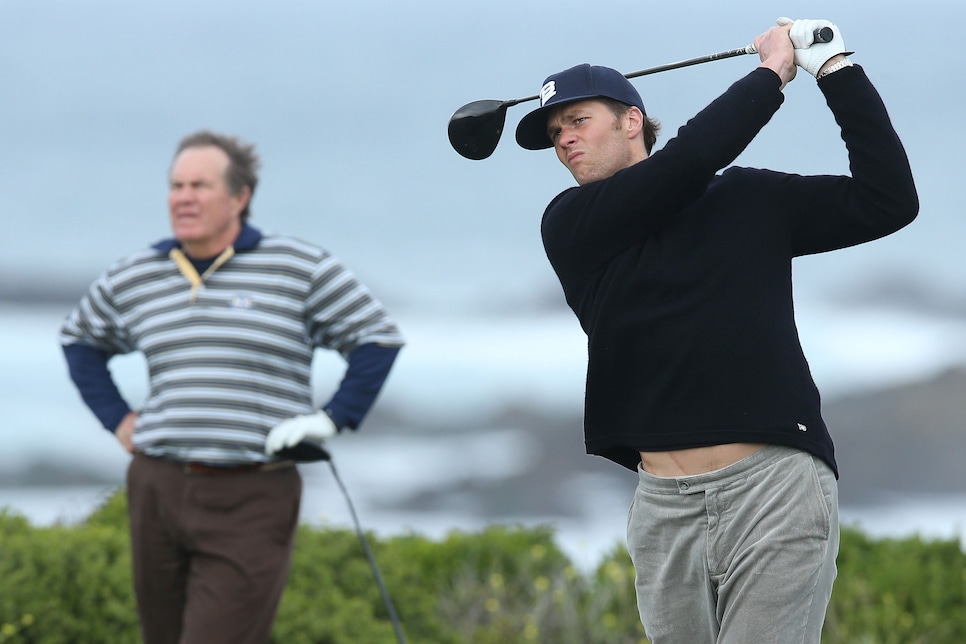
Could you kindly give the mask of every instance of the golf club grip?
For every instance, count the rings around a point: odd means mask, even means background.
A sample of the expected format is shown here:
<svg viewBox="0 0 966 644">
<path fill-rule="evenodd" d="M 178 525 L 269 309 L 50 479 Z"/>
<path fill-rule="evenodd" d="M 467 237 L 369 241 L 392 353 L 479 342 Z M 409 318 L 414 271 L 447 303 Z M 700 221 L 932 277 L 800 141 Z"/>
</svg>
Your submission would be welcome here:
<svg viewBox="0 0 966 644">
<path fill-rule="evenodd" d="M 827 43 L 832 41 L 834 37 L 834 30 L 830 27 L 827 26 L 814 30 L 813 35 L 813 42 Z"/>
<path fill-rule="evenodd" d="M 813 30 L 813 44 L 818 43 L 828 43 L 832 41 L 834 37 L 834 31 L 830 26 L 826 26 Z M 725 57 L 742 53 L 753 54 L 758 52 L 754 44 L 750 44 L 743 51 L 739 50 L 734 50 L 734 52 L 723 52 L 720 54 L 713 55 L 714 58 Z"/>
</svg>

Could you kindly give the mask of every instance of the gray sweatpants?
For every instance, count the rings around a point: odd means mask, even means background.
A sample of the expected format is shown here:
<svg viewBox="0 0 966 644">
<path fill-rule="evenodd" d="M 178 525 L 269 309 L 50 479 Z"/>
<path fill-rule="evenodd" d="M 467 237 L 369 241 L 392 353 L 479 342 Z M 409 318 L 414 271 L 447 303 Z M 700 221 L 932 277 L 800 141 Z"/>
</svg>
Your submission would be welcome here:
<svg viewBox="0 0 966 644">
<path fill-rule="evenodd" d="M 704 475 L 661 478 L 639 470 L 640 481 L 628 516 L 627 545 L 636 570 L 638 605 L 645 631 L 652 644 L 818 644 L 836 572 L 835 560 L 839 542 L 837 481 L 827 464 L 803 451 L 771 445 L 730 466 Z"/>
</svg>

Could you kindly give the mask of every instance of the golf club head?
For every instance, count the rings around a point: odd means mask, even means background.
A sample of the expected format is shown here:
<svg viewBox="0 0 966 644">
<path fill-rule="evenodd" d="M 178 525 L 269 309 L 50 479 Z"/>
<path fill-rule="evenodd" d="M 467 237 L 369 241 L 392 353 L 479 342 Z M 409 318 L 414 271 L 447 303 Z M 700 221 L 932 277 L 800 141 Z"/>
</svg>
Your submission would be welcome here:
<svg viewBox="0 0 966 644">
<path fill-rule="evenodd" d="M 504 126 L 508 105 L 506 101 L 492 100 L 479 100 L 467 104 L 457 110 L 451 118 L 448 127 L 448 134 L 451 145 L 461 156 L 473 160 L 481 160 L 490 156 L 498 145 Z"/>
</svg>

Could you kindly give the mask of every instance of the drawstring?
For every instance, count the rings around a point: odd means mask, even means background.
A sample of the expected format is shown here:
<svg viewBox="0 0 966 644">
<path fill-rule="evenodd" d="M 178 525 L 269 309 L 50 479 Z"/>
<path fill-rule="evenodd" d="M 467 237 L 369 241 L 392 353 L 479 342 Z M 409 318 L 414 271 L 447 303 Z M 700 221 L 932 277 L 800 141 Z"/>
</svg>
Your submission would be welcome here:
<svg viewBox="0 0 966 644">
<path fill-rule="evenodd" d="M 200 276 L 194 266 L 180 248 L 172 248 L 168 256 L 175 262 L 183 276 L 191 283 L 190 303 L 195 303 L 198 290 L 205 280 L 215 271 L 231 258 L 235 253 L 233 246 L 229 246 L 217 257 L 209 268 Z"/>
</svg>

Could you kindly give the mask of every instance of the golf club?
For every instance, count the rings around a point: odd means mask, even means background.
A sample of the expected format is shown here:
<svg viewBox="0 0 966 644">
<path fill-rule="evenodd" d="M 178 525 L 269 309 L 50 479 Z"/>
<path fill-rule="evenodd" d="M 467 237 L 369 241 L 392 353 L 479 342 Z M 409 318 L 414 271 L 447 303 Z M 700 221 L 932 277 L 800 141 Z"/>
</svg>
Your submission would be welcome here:
<svg viewBox="0 0 966 644">
<path fill-rule="evenodd" d="M 333 460 L 327 450 L 321 449 L 316 460 L 324 460 L 328 462 L 334 478 L 342 492 L 354 524 L 356 532 L 379 589 L 396 637 L 398 644 L 406 644 L 406 640 L 402 630 L 401 625 L 371 548 L 357 516 L 356 511 L 345 486 L 337 471 Z"/>
<path fill-rule="evenodd" d="M 450 119 L 448 127 L 448 134 L 451 145 L 461 156 L 473 160 L 481 160 L 489 157 L 498 145 L 505 123 L 507 109 L 512 106 L 539 98 L 539 94 L 523 98 L 503 101 L 490 99 L 474 101 L 459 108 Z M 751 44 L 743 47 L 662 65 L 624 75 L 629 79 L 670 70 L 747 54 L 757 53 L 755 46 Z M 824 27 L 814 31 L 814 42 L 830 42 L 833 37 L 833 30 L 829 27 Z"/>
</svg>

